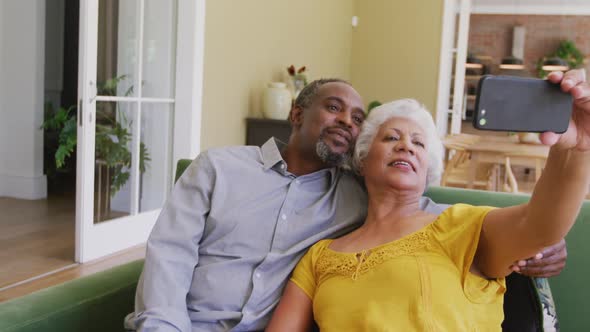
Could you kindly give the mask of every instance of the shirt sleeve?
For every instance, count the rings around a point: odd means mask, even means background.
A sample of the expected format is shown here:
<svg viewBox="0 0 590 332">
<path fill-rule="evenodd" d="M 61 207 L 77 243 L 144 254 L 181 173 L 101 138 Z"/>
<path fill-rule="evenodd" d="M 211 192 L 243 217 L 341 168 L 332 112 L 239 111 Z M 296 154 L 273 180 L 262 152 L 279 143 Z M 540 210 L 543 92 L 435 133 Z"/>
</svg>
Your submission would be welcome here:
<svg viewBox="0 0 590 332">
<path fill-rule="evenodd" d="M 505 283 L 504 278 L 490 280 L 472 274 L 470 271 L 478 245 L 484 219 L 488 212 L 495 208 L 485 206 L 477 207 L 464 204 L 456 204 L 444 211 L 435 222 L 433 226 L 435 239 L 460 272 L 463 286 L 466 295 L 472 302 L 481 303 L 493 301 L 498 294 L 503 294 L 505 290 Z"/>
<path fill-rule="evenodd" d="M 198 253 L 200 240 L 203 234 L 205 221 L 210 209 L 210 200 L 215 182 L 215 172 L 206 152 L 199 155 L 181 176 L 164 206 L 148 239 L 144 269 L 139 281 L 136 294 L 135 313 L 130 315 L 126 325 L 141 331 L 188 331 L 192 329 L 187 309 L 186 298 L 191 285 L 194 269 L 199 259 Z"/>
<path fill-rule="evenodd" d="M 440 204 L 436 203 L 429 198 L 430 197 L 422 196 L 420 199 L 420 209 L 424 211 L 432 214 L 439 215 L 446 209 L 450 207 L 450 205 L 444 204 Z"/>
<path fill-rule="evenodd" d="M 314 297 L 317 284 L 317 282 L 315 271 L 315 263 L 320 252 L 326 241 L 325 240 L 317 243 L 309 249 L 307 253 L 303 256 L 293 271 L 290 281 L 294 282 L 312 301 Z"/>
</svg>

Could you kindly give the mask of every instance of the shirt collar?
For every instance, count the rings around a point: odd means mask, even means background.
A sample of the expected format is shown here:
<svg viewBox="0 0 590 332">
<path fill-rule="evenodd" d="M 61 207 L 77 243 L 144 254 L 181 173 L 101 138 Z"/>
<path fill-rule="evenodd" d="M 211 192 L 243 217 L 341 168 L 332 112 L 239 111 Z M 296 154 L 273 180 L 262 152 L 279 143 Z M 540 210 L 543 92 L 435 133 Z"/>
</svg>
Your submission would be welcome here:
<svg viewBox="0 0 590 332">
<path fill-rule="evenodd" d="M 265 171 L 271 168 L 279 163 L 282 163 L 286 169 L 286 162 L 284 161 L 280 152 L 280 148 L 284 148 L 286 144 L 272 137 L 264 143 L 261 148 L 264 167 Z"/>
<path fill-rule="evenodd" d="M 287 145 L 285 143 L 273 137 L 272 137 L 264 143 L 261 148 L 263 163 L 265 171 L 266 170 L 276 167 L 278 167 L 283 174 L 287 174 L 287 164 L 282 157 L 280 150 L 284 148 Z M 328 173 L 330 177 L 330 184 L 333 184 L 336 180 L 340 171 L 337 167 L 330 167 L 332 168 L 324 169 L 320 170 L 309 175 L 313 176 Z"/>
</svg>

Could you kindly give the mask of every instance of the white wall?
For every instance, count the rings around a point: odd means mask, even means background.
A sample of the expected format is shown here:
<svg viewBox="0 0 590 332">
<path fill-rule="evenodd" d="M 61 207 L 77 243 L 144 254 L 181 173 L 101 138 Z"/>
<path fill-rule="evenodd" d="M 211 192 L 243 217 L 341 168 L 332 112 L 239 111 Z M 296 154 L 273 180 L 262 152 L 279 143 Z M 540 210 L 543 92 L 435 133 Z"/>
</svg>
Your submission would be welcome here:
<svg viewBox="0 0 590 332">
<path fill-rule="evenodd" d="M 28 199 L 40 199 L 47 196 L 46 178 L 43 174 L 43 132 L 39 129 L 43 121 L 44 75 L 45 0 L 1 0 L 0 5 L 0 196 L 5 196 Z"/>
</svg>

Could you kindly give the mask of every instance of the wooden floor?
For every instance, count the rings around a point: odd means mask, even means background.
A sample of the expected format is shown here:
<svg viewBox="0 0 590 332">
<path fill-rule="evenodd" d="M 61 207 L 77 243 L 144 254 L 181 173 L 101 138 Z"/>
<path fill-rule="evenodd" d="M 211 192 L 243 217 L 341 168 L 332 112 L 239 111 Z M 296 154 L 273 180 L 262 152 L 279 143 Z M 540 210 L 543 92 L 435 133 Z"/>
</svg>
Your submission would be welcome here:
<svg viewBox="0 0 590 332">
<path fill-rule="evenodd" d="M 91 262 L 70 267 L 63 270 L 10 288 L 0 291 L 0 302 L 2 302 L 28 294 L 39 290 L 84 276 L 89 275 L 101 271 L 145 257 L 145 245 L 141 245 Z"/>
<path fill-rule="evenodd" d="M 75 201 L 73 196 L 54 196 L 44 200 L 25 200 L 0 197 L 0 288 L 70 265 L 74 264 L 75 220 Z"/>
<path fill-rule="evenodd" d="M 80 265 L 74 263 L 75 247 L 75 195 L 53 195 L 44 200 L 28 200 L 0 197 L 0 302 L 30 293 L 37 290 L 100 271 L 144 257 L 145 253 L 145 246 L 136 247 L 95 261 Z"/>
</svg>

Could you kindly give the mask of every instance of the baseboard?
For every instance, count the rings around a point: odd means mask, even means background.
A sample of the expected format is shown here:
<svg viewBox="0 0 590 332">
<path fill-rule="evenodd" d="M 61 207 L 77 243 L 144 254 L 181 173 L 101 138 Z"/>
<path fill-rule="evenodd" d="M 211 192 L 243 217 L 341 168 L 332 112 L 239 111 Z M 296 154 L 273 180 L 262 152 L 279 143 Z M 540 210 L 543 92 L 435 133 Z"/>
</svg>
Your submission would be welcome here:
<svg viewBox="0 0 590 332">
<path fill-rule="evenodd" d="M 47 198 L 47 179 L 45 175 L 34 177 L 4 175 L 0 174 L 0 197 L 8 197 L 33 200 Z"/>
</svg>

